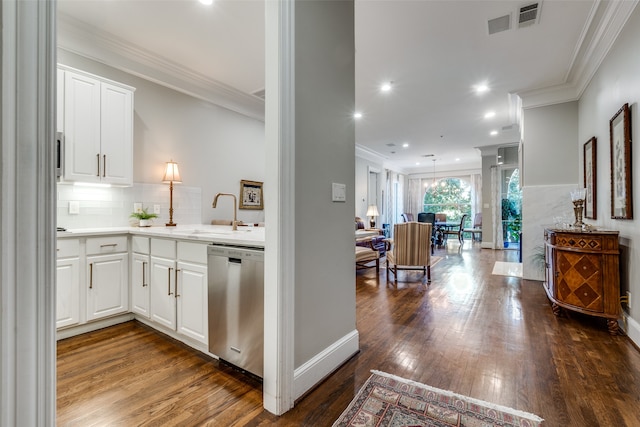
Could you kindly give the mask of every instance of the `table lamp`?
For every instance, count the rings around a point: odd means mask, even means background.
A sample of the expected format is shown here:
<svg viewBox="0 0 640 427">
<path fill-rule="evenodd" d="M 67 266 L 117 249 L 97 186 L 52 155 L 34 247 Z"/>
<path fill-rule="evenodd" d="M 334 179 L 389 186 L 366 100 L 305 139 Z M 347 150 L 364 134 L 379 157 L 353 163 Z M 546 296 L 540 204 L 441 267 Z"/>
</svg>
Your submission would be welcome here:
<svg viewBox="0 0 640 427">
<path fill-rule="evenodd" d="M 181 178 L 179 172 L 177 163 L 172 161 L 168 162 L 167 161 L 165 173 L 163 179 L 163 183 L 169 183 L 170 194 L 169 223 L 166 224 L 166 226 L 176 226 L 177 224 L 173 222 L 173 183 L 182 183 Z"/>
<path fill-rule="evenodd" d="M 378 213 L 377 205 L 369 205 L 368 208 L 366 215 L 367 216 L 371 217 L 370 222 L 370 226 L 371 228 L 375 228 L 375 217 L 379 216 L 379 211 Z"/>
</svg>

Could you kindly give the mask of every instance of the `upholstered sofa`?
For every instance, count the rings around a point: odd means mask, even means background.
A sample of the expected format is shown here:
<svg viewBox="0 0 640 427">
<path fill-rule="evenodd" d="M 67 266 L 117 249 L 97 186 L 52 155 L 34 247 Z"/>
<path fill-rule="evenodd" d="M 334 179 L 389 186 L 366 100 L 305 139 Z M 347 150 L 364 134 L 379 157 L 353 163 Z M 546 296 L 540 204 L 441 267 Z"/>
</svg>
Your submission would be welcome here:
<svg viewBox="0 0 640 427">
<path fill-rule="evenodd" d="M 364 221 L 359 217 L 355 217 L 355 230 L 364 230 L 377 232 L 380 234 L 366 237 L 367 238 L 356 238 L 356 246 L 360 246 L 369 247 L 379 252 L 381 256 L 385 254 L 386 248 L 385 237 L 380 229 L 369 229 L 365 228 Z"/>
</svg>

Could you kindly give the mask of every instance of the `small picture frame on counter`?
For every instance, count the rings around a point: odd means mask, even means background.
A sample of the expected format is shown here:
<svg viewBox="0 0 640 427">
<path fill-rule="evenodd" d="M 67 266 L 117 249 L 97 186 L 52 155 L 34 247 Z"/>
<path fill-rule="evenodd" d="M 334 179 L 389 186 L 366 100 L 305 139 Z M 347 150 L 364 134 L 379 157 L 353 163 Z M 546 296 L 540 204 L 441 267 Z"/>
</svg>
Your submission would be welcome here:
<svg viewBox="0 0 640 427">
<path fill-rule="evenodd" d="M 263 182 L 245 180 L 241 180 L 240 189 L 240 198 L 239 209 L 262 210 L 264 209 L 263 200 Z"/>
</svg>

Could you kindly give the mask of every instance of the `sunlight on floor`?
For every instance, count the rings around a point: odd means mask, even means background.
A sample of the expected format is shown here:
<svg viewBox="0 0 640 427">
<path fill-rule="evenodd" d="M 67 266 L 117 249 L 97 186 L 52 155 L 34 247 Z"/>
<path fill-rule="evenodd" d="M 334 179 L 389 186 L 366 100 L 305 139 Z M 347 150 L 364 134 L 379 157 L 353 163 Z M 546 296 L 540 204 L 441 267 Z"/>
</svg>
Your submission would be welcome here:
<svg viewBox="0 0 640 427">
<path fill-rule="evenodd" d="M 522 264 L 515 262 L 506 262 L 496 261 L 492 273 L 494 275 L 500 275 L 507 276 L 522 277 Z"/>
</svg>

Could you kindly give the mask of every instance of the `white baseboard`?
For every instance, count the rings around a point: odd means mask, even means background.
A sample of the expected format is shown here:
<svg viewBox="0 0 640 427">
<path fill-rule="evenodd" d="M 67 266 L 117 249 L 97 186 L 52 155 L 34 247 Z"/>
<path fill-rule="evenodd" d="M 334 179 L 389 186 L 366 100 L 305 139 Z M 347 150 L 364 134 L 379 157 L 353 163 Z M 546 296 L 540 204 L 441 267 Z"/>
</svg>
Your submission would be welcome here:
<svg viewBox="0 0 640 427">
<path fill-rule="evenodd" d="M 493 243 L 491 242 L 484 242 L 484 240 L 481 244 L 481 248 L 486 249 L 492 249 L 493 247 Z"/>
<path fill-rule="evenodd" d="M 636 346 L 640 348 L 640 323 L 631 318 L 627 312 L 623 311 L 622 316 L 622 328 L 630 339 L 633 341 Z"/>
<path fill-rule="evenodd" d="M 359 334 L 357 330 L 352 331 L 328 347 L 294 371 L 294 399 L 297 399 L 313 387 L 330 374 L 356 353 L 359 351 Z"/>
<path fill-rule="evenodd" d="M 63 339 L 89 332 L 101 329 L 118 324 L 133 320 L 134 317 L 132 313 L 124 313 L 126 314 L 119 315 L 82 324 L 83 325 L 73 326 L 63 329 L 57 330 L 56 335 L 56 340 Z"/>
</svg>

